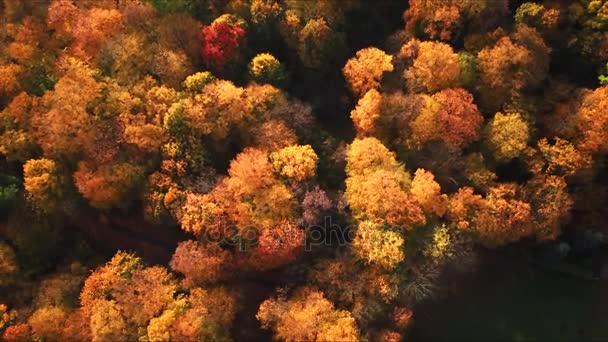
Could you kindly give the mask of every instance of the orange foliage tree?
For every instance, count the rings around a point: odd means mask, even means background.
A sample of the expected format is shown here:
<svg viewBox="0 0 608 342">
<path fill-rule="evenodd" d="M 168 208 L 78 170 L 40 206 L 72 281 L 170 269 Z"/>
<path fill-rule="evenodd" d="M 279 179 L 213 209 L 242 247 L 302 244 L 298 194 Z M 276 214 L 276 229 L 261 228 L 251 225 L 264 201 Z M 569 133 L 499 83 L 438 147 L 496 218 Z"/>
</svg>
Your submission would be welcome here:
<svg viewBox="0 0 608 342">
<path fill-rule="evenodd" d="M 378 88 L 384 72 L 393 72 L 392 57 L 378 48 L 371 47 L 357 51 L 356 56 L 348 60 L 343 69 L 344 76 L 352 92 L 356 95 L 360 97 L 367 93 L 369 90 Z"/>
</svg>

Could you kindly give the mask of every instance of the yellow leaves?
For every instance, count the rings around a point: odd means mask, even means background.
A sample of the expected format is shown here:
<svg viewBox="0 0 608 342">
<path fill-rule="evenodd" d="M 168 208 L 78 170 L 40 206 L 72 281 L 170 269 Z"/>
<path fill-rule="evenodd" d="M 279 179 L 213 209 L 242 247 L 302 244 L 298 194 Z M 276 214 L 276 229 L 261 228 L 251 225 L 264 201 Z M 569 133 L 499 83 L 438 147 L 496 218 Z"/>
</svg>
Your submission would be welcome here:
<svg viewBox="0 0 608 342">
<path fill-rule="evenodd" d="M 36 154 L 37 148 L 34 137 L 28 132 L 21 130 L 6 130 L 0 137 L 0 153 L 4 155 L 8 161 L 25 161 Z"/>
<path fill-rule="evenodd" d="M 336 342 L 345 341 L 355 341 L 359 339 L 359 335 L 355 319 L 347 310 L 341 310 L 336 313 L 333 321 L 323 324 L 317 336 L 317 341 L 332 341 Z"/>
<path fill-rule="evenodd" d="M 519 156 L 526 149 L 529 138 L 529 131 L 527 122 L 522 117 L 519 113 L 511 113 L 505 114 L 498 112 L 488 125 L 486 129 L 486 143 L 496 159 L 500 161 L 508 161 Z"/>
<path fill-rule="evenodd" d="M 375 89 L 371 89 L 359 100 L 355 109 L 350 114 L 358 133 L 364 136 L 373 134 L 376 129 L 380 116 L 382 99 L 382 95 Z"/>
<path fill-rule="evenodd" d="M 382 222 L 408 230 L 417 225 L 426 223 L 426 219 L 421 209 L 410 193 L 406 191 L 405 184 L 409 184 L 409 176 L 402 170 L 379 170 L 366 176 L 357 176 L 347 178 L 346 183 L 347 187 L 345 195 L 354 216 L 357 220 L 372 220 Z"/>
<path fill-rule="evenodd" d="M 208 135 L 216 139 L 222 139 L 227 137 L 231 128 L 236 125 L 241 124 L 245 114 L 245 106 L 243 89 L 235 86 L 232 82 L 223 80 L 217 80 L 204 86 L 204 92 L 185 99 L 183 103 L 185 118 L 189 126 L 203 135 Z"/>
<path fill-rule="evenodd" d="M 359 257 L 367 263 L 381 266 L 388 269 L 391 269 L 404 260 L 405 256 L 403 251 L 404 241 L 400 234 L 386 229 L 381 224 L 370 221 L 362 221 L 358 226 L 353 244 L 353 249 Z"/>
<path fill-rule="evenodd" d="M 253 79 L 261 83 L 269 83 L 277 85 L 285 81 L 285 70 L 279 61 L 270 53 L 262 53 L 255 56 L 249 64 L 249 73 Z"/>
<path fill-rule="evenodd" d="M 376 47 L 370 47 L 357 51 L 355 58 L 349 59 L 343 69 L 344 76 L 352 92 L 356 95 L 360 97 L 367 93 L 370 90 L 378 88 L 384 72 L 393 72 L 392 57 Z"/>
<path fill-rule="evenodd" d="M 55 340 L 57 341 L 62 340 L 67 336 L 64 336 L 64 324 L 58 324 L 58 322 L 65 322 L 67 319 L 67 313 L 59 307 L 43 307 L 35 311 L 29 319 L 28 323 L 32 329 L 34 335 L 47 340 Z"/>
<path fill-rule="evenodd" d="M 449 249 L 451 243 L 451 239 L 449 231 L 447 227 L 444 224 L 434 229 L 433 233 L 432 240 L 425 252 L 427 254 L 431 257 L 434 261 L 439 262 L 443 259 L 451 257 L 451 252 Z"/>
<path fill-rule="evenodd" d="M 404 167 L 397 162 L 394 152 L 389 151 L 378 139 L 371 137 L 366 138 L 355 139 L 349 147 L 346 158 L 347 162 L 346 173 L 350 176 L 367 175 L 377 170 L 392 170 Z"/>
<path fill-rule="evenodd" d="M 415 119 L 409 124 L 412 131 L 412 135 L 408 142 L 410 146 L 418 148 L 430 140 L 438 138 L 440 128 L 437 121 L 437 117 L 442 105 L 430 96 L 426 95 L 422 95 L 423 105 Z"/>
<path fill-rule="evenodd" d="M 316 169 L 316 165 L 318 158 L 316 154 L 310 145 L 295 145 L 293 146 L 289 146 L 271 154 L 270 157 L 274 170 L 281 176 L 300 182 L 314 176 Z"/>
<path fill-rule="evenodd" d="M 176 318 L 176 314 L 174 310 L 165 310 L 161 315 L 161 316 L 151 319 L 149 324 L 147 328 L 147 335 L 150 342 L 171 342 L 171 325 L 175 322 Z"/>
<path fill-rule="evenodd" d="M 36 206 L 45 212 L 49 212 L 56 209 L 63 194 L 63 188 L 64 182 L 61 175 L 61 171 L 54 160 L 44 159 L 35 159 L 29 160 L 23 165 L 24 177 L 24 186 L 29 199 Z"/>
<path fill-rule="evenodd" d="M 206 85 L 214 81 L 215 78 L 210 72 L 206 71 L 204 72 L 198 72 L 189 76 L 184 80 L 183 85 L 184 89 L 189 92 L 194 93 L 200 93 Z"/>
<path fill-rule="evenodd" d="M 112 340 L 123 340 L 127 338 L 127 333 L 128 327 L 114 301 L 105 300 L 101 299 L 96 301 L 93 307 L 90 322 L 91 336 L 93 342 L 102 342 Z"/>
</svg>

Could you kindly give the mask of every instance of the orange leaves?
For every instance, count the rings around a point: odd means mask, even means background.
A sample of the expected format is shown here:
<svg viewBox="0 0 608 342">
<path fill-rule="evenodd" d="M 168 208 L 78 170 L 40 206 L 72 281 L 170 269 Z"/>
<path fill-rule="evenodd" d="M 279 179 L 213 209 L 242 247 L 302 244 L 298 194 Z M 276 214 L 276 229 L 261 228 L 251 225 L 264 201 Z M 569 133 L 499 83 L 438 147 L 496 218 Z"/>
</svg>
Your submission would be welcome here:
<svg viewBox="0 0 608 342">
<path fill-rule="evenodd" d="M 110 262 L 94 271 L 85 282 L 81 295 L 81 306 L 86 318 L 90 320 L 91 335 L 94 341 L 104 341 L 110 339 L 131 339 L 138 334 L 138 328 L 145 328 L 150 320 L 161 313 L 174 300 L 173 296 L 177 288 L 176 282 L 166 269 L 159 266 L 144 268 L 140 259 L 123 252 L 118 252 Z"/>
<path fill-rule="evenodd" d="M 567 223 L 570 218 L 573 201 L 567 190 L 567 184 L 563 177 L 555 176 L 546 176 L 538 175 L 527 183 L 523 189 L 526 200 L 530 203 L 533 213 L 535 235 L 540 240 L 552 240 L 558 237 L 561 232 L 561 226 Z"/>
<path fill-rule="evenodd" d="M 197 236 L 211 235 L 216 236 L 221 236 L 225 233 L 226 219 L 226 214 L 222 207 L 215 203 L 212 196 L 192 193 L 186 194 L 186 200 L 181 209 L 181 214 L 180 221 L 182 229 Z"/>
<path fill-rule="evenodd" d="M 367 93 L 370 90 L 378 88 L 384 72 L 393 72 L 392 57 L 383 51 L 374 47 L 370 47 L 357 51 L 356 57 L 349 59 L 343 69 L 343 74 L 347 81 L 352 92 L 356 95 L 360 97 Z"/>
<path fill-rule="evenodd" d="M 371 135 L 376 131 L 380 117 L 381 111 L 382 96 L 376 89 L 372 89 L 367 91 L 362 98 L 360 98 L 355 109 L 351 111 L 350 116 L 359 134 L 364 136 Z"/>
<path fill-rule="evenodd" d="M 332 303 L 324 297 L 322 292 L 309 288 L 299 288 L 293 297 L 288 300 L 282 297 L 268 299 L 261 304 L 256 316 L 264 328 L 272 327 L 275 332 L 276 337 L 288 341 L 298 341 L 302 340 L 315 341 L 333 341 L 356 340 L 360 337 L 356 324 L 350 312 L 335 309 Z"/>
<path fill-rule="evenodd" d="M 433 174 L 423 169 L 418 169 L 415 173 L 414 179 L 412 180 L 410 192 L 423 209 L 427 212 L 431 213 L 440 217 L 443 216 L 447 208 L 448 201 L 446 194 L 442 195 L 440 186 L 434 179 Z"/>
<path fill-rule="evenodd" d="M 549 54 L 550 50 L 545 44 L 541 36 L 535 30 L 524 25 L 520 25 L 511 37 L 503 37 L 498 40 L 495 45 L 486 47 L 479 52 L 477 57 L 478 67 L 484 100 L 492 105 L 492 108 L 501 108 L 496 105 L 518 94 L 525 89 L 537 86 L 543 81 L 547 74 L 549 67 Z"/>
<path fill-rule="evenodd" d="M 43 99 L 48 107 L 48 111 L 39 115 L 33 119 L 33 124 L 36 129 L 36 136 L 45 153 L 50 156 L 63 155 L 72 156 L 80 152 L 93 140 L 92 121 L 87 112 L 87 105 L 100 94 L 101 86 L 94 78 L 95 71 L 87 67 L 76 59 L 68 58 L 66 62 L 66 71 L 64 76 L 56 83 L 54 91 L 46 93 Z"/>
<path fill-rule="evenodd" d="M 238 155 L 231 163 L 228 172 L 230 176 L 228 183 L 229 188 L 238 195 L 246 195 L 251 196 L 261 189 L 269 186 L 275 182 L 273 175 L 273 169 L 268 157 L 267 153 L 257 149 L 248 148 Z"/>
<path fill-rule="evenodd" d="M 604 152 L 608 151 L 608 86 L 603 86 L 584 96 L 582 105 L 578 110 L 576 114 L 577 122 L 577 129 L 581 132 L 582 136 L 579 144 L 580 148 L 591 153 Z"/>
<path fill-rule="evenodd" d="M 437 42 L 425 42 L 420 42 L 413 56 L 413 65 L 405 71 L 404 76 L 408 84 L 408 88 L 415 92 L 425 91 L 432 93 L 456 85 L 460 74 L 460 65 L 458 56 L 449 45 Z"/>
<path fill-rule="evenodd" d="M 393 226 L 397 226 L 403 229 L 410 229 L 419 224 L 424 224 L 426 220 L 421 209 L 403 184 L 407 176 L 404 171 L 397 171 L 379 170 L 365 177 L 359 176 L 347 178 L 347 189 L 345 194 L 351 209 L 355 218 L 359 220 L 369 220 L 382 222 Z"/>
<path fill-rule="evenodd" d="M 85 61 L 90 61 L 96 57 L 101 48 L 103 43 L 112 35 L 120 31 L 122 27 L 122 17 L 120 12 L 115 9 L 106 9 L 94 7 L 87 10 L 77 8 L 71 1 L 61 0 L 55 0 L 49 7 L 49 14 L 47 20 L 48 25 L 57 30 L 60 34 L 68 35 L 74 38 L 70 48 L 70 53 L 75 56 Z"/>
<path fill-rule="evenodd" d="M 448 211 L 448 218 L 460 229 L 468 230 L 477 234 L 482 243 L 491 246 L 498 246 L 517 241 L 524 237 L 528 237 L 534 234 L 534 226 L 532 222 L 533 208 L 527 203 L 523 201 L 519 190 L 515 184 L 502 184 L 489 189 L 488 195 L 484 198 L 474 194 L 472 188 L 461 188 L 451 199 Z"/>
<path fill-rule="evenodd" d="M 545 137 L 538 141 L 538 148 L 547 164 L 545 171 L 549 174 L 553 174 L 569 176 L 573 175 L 579 171 L 590 168 L 592 164 L 592 161 L 590 156 L 579 151 L 568 141 L 557 137 L 553 145 L 551 145 Z"/>
<path fill-rule="evenodd" d="M 22 71 L 22 67 L 17 64 L 4 64 L 0 66 L 0 96 L 10 96 L 17 92 L 20 86 L 17 78 L 18 74 Z"/>
<path fill-rule="evenodd" d="M 448 143 L 460 147 L 464 147 L 478 139 L 481 126 L 483 123 L 483 118 L 477 107 L 473 102 L 473 96 L 468 92 L 461 88 L 455 88 L 444 90 L 434 94 L 432 98 L 442 106 L 437 114 L 436 121 L 438 133 L 438 137 Z"/>
<path fill-rule="evenodd" d="M 214 283 L 230 275 L 229 271 L 232 261 L 232 255 L 227 251 L 223 250 L 218 246 L 214 244 L 208 244 L 204 245 L 196 241 L 188 240 L 179 243 L 170 263 L 171 268 L 175 271 L 184 274 L 186 286 L 191 286 L 200 285 L 206 283 Z"/>
<path fill-rule="evenodd" d="M 143 168 L 139 166 L 125 162 L 96 166 L 84 161 L 78 162 L 78 168 L 73 176 L 76 187 L 83 197 L 89 200 L 90 204 L 95 207 L 101 209 L 109 209 L 113 207 L 127 207 L 129 203 L 128 195 L 139 186 L 144 177 Z"/>
<path fill-rule="evenodd" d="M 391 225 L 401 226 L 407 230 L 418 224 L 423 224 L 426 220 L 420 208 L 407 191 L 410 183 L 409 175 L 396 160 L 394 155 L 375 138 L 355 139 L 347 154 L 347 178 L 346 183 L 347 187 L 345 195 L 353 212 L 354 217 L 358 220 L 376 220 Z"/>
<path fill-rule="evenodd" d="M 298 257 L 304 246 L 304 232 L 297 226 L 287 220 L 283 220 L 274 226 L 263 228 L 259 234 L 257 246 L 253 249 L 248 261 L 248 264 L 259 270 L 268 270 L 283 266 L 291 263 Z"/>
<path fill-rule="evenodd" d="M 406 23 L 406 28 L 412 32 L 419 24 L 430 39 L 438 39 L 446 41 L 450 40 L 452 36 L 461 26 L 461 9 L 462 5 L 458 6 L 458 2 L 452 1 L 434 1 L 414 0 L 410 2 L 408 10 L 404 14 L 404 19 Z"/>
</svg>

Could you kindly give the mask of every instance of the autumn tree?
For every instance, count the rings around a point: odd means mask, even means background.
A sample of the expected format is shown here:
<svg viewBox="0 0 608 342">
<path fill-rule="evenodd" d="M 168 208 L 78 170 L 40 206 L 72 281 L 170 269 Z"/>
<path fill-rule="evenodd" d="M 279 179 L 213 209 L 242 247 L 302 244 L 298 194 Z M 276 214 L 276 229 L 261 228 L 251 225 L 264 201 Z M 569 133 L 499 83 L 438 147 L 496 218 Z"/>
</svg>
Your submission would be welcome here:
<svg viewBox="0 0 608 342">
<path fill-rule="evenodd" d="M 130 199 L 129 196 L 139 185 L 143 179 L 143 170 L 141 166 L 136 165 L 126 162 L 97 166 L 83 161 L 78 164 L 78 168 L 73 176 L 74 184 L 83 197 L 89 200 L 90 204 L 95 207 L 101 209 L 108 209 L 114 207 L 127 207 Z"/>
<path fill-rule="evenodd" d="M 316 166 L 318 158 L 315 152 L 310 145 L 306 145 L 302 146 L 298 145 L 294 145 L 282 149 L 270 155 L 274 170 L 280 175 L 288 179 L 292 179 L 299 182 L 303 181 L 315 175 L 316 171 Z"/>
<path fill-rule="evenodd" d="M 221 249 L 218 245 L 212 243 L 206 244 L 190 240 L 179 243 L 170 263 L 171 268 L 175 271 L 183 274 L 187 285 L 192 286 L 198 284 L 210 283 L 215 282 L 224 278 L 228 275 L 231 266 L 232 256 L 229 252 Z"/>
<path fill-rule="evenodd" d="M 0 242 L 0 287 L 4 287 L 14 283 L 16 277 L 19 270 L 19 266 L 16 255 L 13 249 L 7 244 L 3 242 Z"/>
<path fill-rule="evenodd" d="M 235 17 L 227 15 L 219 17 L 209 25 L 201 27 L 200 39 L 202 42 L 201 55 L 206 66 L 212 69 L 220 72 L 224 70 L 227 65 L 237 61 L 241 58 L 241 51 L 245 34 L 242 21 Z"/>
<path fill-rule="evenodd" d="M 402 164 L 398 163 L 394 154 L 387 149 L 381 142 L 374 138 L 355 139 L 350 147 L 347 156 L 347 186 L 345 194 L 355 218 L 359 221 L 368 220 L 384 222 L 389 225 L 410 229 L 419 224 L 424 224 L 426 219 L 422 211 L 409 192 L 410 186 L 410 176 L 405 170 Z M 377 189 L 384 189 L 381 194 Z"/>
<path fill-rule="evenodd" d="M 463 148 L 478 139 L 481 126 L 483 122 L 483 118 L 473 101 L 472 95 L 462 88 L 457 88 L 453 89 L 446 89 L 434 94 L 432 97 L 425 95 L 421 96 L 422 105 L 409 124 L 412 133 L 408 143 L 413 147 L 419 147 L 432 140 L 442 140 L 447 144 L 459 148 Z"/>
<path fill-rule="evenodd" d="M 173 301 L 173 297 L 177 288 L 175 280 L 164 268 L 156 266 L 152 267 L 145 267 L 140 259 L 133 255 L 122 252 L 118 252 L 107 264 L 94 271 L 86 280 L 80 296 L 81 308 L 85 317 L 90 320 L 90 328 L 92 340 L 99 341 L 110 339 L 135 339 L 139 333 L 138 328 L 145 328 L 152 318 L 162 313 Z"/>
<path fill-rule="evenodd" d="M 33 159 L 29 160 L 23 165 L 24 179 L 24 185 L 28 198 L 34 206 L 46 213 L 51 213 L 59 208 L 62 199 L 64 198 L 66 190 L 66 183 L 64 171 L 54 160 L 44 159 Z"/>
<path fill-rule="evenodd" d="M 538 148 L 542 162 L 536 167 L 536 163 L 530 168 L 534 172 L 545 172 L 549 174 L 567 176 L 571 176 L 582 170 L 589 169 L 592 164 L 591 156 L 578 150 L 573 144 L 566 140 L 556 137 L 552 145 L 545 137 L 538 141 Z"/>
<path fill-rule="evenodd" d="M 284 66 L 270 53 L 262 53 L 255 56 L 249 64 L 249 76 L 255 81 L 261 83 L 268 83 L 276 86 L 280 86 L 285 84 L 287 77 Z"/>
<path fill-rule="evenodd" d="M 486 144 L 493 154 L 494 158 L 499 161 L 508 161 L 519 156 L 526 149 L 529 138 L 529 134 L 528 123 L 523 119 L 519 113 L 511 113 L 505 114 L 498 112 L 488 124 L 486 128 Z"/>
<path fill-rule="evenodd" d="M 520 94 L 523 90 L 536 87 L 545 79 L 549 68 L 549 54 L 550 50 L 536 30 L 521 24 L 512 35 L 500 38 L 493 46 L 486 47 L 477 54 L 477 61 L 481 86 L 483 87 L 482 95 L 487 103 L 496 102 L 500 103 Z M 494 103 L 490 108 L 498 108 Z"/>
<path fill-rule="evenodd" d="M 536 237 L 540 240 L 554 240 L 560 235 L 562 226 L 568 222 L 571 216 L 571 211 L 573 204 L 573 200 L 567 189 L 567 184 L 563 177 L 557 176 L 547 176 L 537 175 L 524 186 L 525 199 L 530 203 L 534 222 L 533 223 Z"/>
<path fill-rule="evenodd" d="M 268 299 L 261 304 L 256 317 L 261 323 L 263 327 L 273 329 L 277 338 L 288 341 L 306 340 L 315 341 L 332 341 L 355 340 L 359 338 L 359 332 L 354 319 L 348 311 L 335 309 L 333 303 L 324 297 L 322 292 L 311 288 L 301 288 L 289 299 L 282 297 Z"/>
<path fill-rule="evenodd" d="M 382 95 L 375 89 L 371 89 L 365 93 L 363 97 L 360 98 L 355 108 L 351 112 L 350 116 L 359 134 L 364 136 L 373 134 L 376 130 L 379 124 L 380 114 L 381 116 Z"/>
<path fill-rule="evenodd" d="M 392 57 L 379 49 L 374 47 L 370 47 L 357 51 L 355 58 L 349 59 L 343 69 L 344 76 L 352 92 L 356 95 L 360 97 L 367 93 L 370 89 L 377 89 L 384 73 L 393 71 Z"/>
<path fill-rule="evenodd" d="M 410 90 L 414 92 L 428 92 L 432 93 L 443 89 L 455 86 L 458 81 L 460 73 L 460 64 L 458 56 L 449 45 L 437 42 L 425 42 L 418 43 L 418 45 L 413 53 L 407 50 L 407 44 L 403 47 L 401 52 L 402 56 L 412 58 L 413 60 L 412 66 L 405 70 L 404 77 Z"/>
<path fill-rule="evenodd" d="M 423 209 L 426 212 L 440 217 L 443 216 L 447 208 L 448 202 L 447 195 L 441 193 L 441 187 L 435 180 L 433 174 L 423 169 L 417 169 L 411 184 L 411 192 L 413 196 Z"/>
<path fill-rule="evenodd" d="M 340 51 L 339 47 L 343 45 L 343 35 L 332 28 L 323 18 L 309 20 L 298 33 L 297 53 L 303 65 L 308 68 L 315 69 L 325 69 L 330 65 Z"/>
<path fill-rule="evenodd" d="M 405 259 L 404 250 L 403 252 L 405 242 L 403 237 L 398 233 L 385 228 L 380 224 L 370 221 L 362 221 L 358 225 L 353 242 L 352 247 L 357 256 L 369 264 L 376 265 L 390 269 L 394 269 L 394 267 Z"/>
<path fill-rule="evenodd" d="M 409 7 L 404 14 L 404 18 L 406 22 L 406 28 L 412 31 L 419 25 L 423 30 L 424 34 L 428 35 L 432 39 L 450 40 L 454 34 L 460 29 L 461 23 L 461 15 L 459 6 L 457 1 L 424 1 L 416 0 L 411 2 Z"/>
<path fill-rule="evenodd" d="M 478 139 L 481 127 L 483 123 L 483 118 L 477 107 L 473 101 L 473 96 L 465 90 L 461 88 L 446 89 L 437 93 L 432 96 L 441 106 L 436 118 L 436 122 L 438 133 L 438 137 L 443 140 L 448 144 L 454 145 L 460 147 L 464 147 Z"/>
<path fill-rule="evenodd" d="M 607 97 L 608 93 L 608 85 L 597 89 L 585 95 L 582 103 L 576 114 L 577 123 L 576 127 L 581 133 L 578 144 L 581 149 L 590 153 L 604 152 L 608 150 L 606 135 L 608 131 L 608 117 L 607 113 L 608 103 Z"/>
<path fill-rule="evenodd" d="M 48 110 L 39 114 L 32 119 L 37 141 L 41 146 L 46 156 L 60 156 L 73 157 L 83 152 L 84 148 L 93 141 L 92 118 L 87 111 L 87 107 L 91 101 L 100 95 L 101 86 L 95 79 L 96 72 L 75 59 L 67 59 L 67 71 L 55 86 L 54 91 L 46 93 L 43 100 Z"/>
<path fill-rule="evenodd" d="M 451 198 L 447 216 L 458 228 L 475 233 L 484 244 L 491 246 L 497 246 L 516 241 L 534 234 L 534 226 L 532 220 L 532 209 L 529 203 L 525 202 L 521 191 L 516 184 L 501 184 L 490 188 L 486 197 L 474 194 L 472 188 L 462 188 Z"/>
</svg>

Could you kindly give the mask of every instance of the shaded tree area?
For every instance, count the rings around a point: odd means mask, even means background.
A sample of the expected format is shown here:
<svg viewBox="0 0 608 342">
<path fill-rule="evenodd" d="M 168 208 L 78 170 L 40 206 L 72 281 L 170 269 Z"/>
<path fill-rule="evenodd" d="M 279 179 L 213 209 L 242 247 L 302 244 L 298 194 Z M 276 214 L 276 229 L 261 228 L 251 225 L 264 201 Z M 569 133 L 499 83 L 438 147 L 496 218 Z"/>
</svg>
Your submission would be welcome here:
<svg viewBox="0 0 608 342">
<path fill-rule="evenodd" d="M 571 259 L 605 248 L 608 133 L 608 86 L 604 85 L 608 52 L 608 2 L 602 1 L 413 0 L 409 1 L 302 0 L 42 0 L 34 2 L 5 0 L 0 3 L 0 334 L 5 341 L 187 341 L 273 339 L 289 341 L 405 340 L 428 300 L 450 292 L 450 276 L 467 277 L 485 256 L 507 250 L 533 251 L 556 246 Z"/>
</svg>

